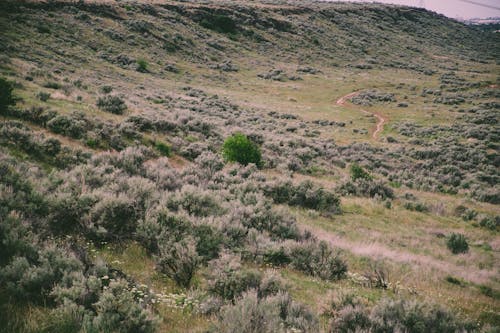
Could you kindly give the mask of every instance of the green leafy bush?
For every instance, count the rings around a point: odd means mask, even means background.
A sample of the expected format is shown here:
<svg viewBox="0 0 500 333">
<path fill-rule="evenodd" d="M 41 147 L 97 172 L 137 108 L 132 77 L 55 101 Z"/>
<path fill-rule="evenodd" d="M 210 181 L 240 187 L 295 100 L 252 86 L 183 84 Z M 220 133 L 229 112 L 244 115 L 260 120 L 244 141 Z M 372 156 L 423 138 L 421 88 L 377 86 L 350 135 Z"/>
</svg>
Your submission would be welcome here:
<svg viewBox="0 0 500 333">
<path fill-rule="evenodd" d="M 448 239 L 447 243 L 447 247 L 451 250 L 453 254 L 465 253 L 468 252 L 469 246 L 464 234 L 452 233 Z"/>
<path fill-rule="evenodd" d="M 223 149 L 222 153 L 225 160 L 229 162 L 237 162 L 243 165 L 247 165 L 252 162 L 258 166 L 261 166 L 262 160 L 260 149 L 258 145 L 252 141 L 246 136 L 240 133 L 236 133 L 226 139 L 223 145 Z"/>
</svg>

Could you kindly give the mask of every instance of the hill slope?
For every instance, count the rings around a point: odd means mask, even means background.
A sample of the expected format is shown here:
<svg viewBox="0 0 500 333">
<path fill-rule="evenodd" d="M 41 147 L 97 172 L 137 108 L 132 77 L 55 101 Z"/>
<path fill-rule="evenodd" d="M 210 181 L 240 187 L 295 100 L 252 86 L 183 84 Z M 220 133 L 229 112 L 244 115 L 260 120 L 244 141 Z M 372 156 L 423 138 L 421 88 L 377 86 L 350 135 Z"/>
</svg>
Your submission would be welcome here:
<svg viewBox="0 0 500 333">
<path fill-rule="evenodd" d="M 435 303 L 450 308 L 449 331 L 458 330 L 467 320 L 482 329 L 498 326 L 499 261 L 498 82 L 499 36 L 418 8 L 372 4 L 236 1 L 176 2 L 70 1 L 9 1 L 0 3 L 0 74 L 12 83 L 17 104 L 2 109 L 0 161 L 0 232 L 2 256 L 0 278 L 6 331 L 110 331 L 120 324 L 124 331 L 203 331 L 209 328 L 229 332 L 249 318 L 261 318 L 259 331 L 276 331 L 278 327 L 308 332 L 340 330 L 355 313 L 373 331 L 382 313 L 399 306 L 402 314 L 418 312 L 427 328 L 438 325 L 431 309 L 416 310 L 412 302 Z M 225 138 L 240 131 L 262 149 L 262 168 L 225 163 L 220 154 Z M 452 254 L 462 243 L 453 234 L 464 234 L 469 248 L 463 254 Z"/>
</svg>

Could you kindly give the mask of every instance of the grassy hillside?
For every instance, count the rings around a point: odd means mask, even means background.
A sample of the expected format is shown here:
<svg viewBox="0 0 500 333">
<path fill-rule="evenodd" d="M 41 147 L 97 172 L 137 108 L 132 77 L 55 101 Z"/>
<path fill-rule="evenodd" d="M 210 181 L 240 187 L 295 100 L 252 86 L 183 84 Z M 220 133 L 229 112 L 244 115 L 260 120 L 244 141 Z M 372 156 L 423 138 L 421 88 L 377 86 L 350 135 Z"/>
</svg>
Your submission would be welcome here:
<svg viewBox="0 0 500 333">
<path fill-rule="evenodd" d="M 0 3 L 0 68 L 2 99 L 10 86 L 16 103 L 0 106 L 0 292 L 1 332 L 329 332 L 406 330 L 413 332 L 495 331 L 500 327 L 499 148 L 499 35 L 465 25 L 426 10 L 398 6 L 294 1 L 4 1 Z M 226 139 L 241 132 L 261 151 L 261 163 L 244 165 L 227 161 L 222 151 Z"/>
</svg>

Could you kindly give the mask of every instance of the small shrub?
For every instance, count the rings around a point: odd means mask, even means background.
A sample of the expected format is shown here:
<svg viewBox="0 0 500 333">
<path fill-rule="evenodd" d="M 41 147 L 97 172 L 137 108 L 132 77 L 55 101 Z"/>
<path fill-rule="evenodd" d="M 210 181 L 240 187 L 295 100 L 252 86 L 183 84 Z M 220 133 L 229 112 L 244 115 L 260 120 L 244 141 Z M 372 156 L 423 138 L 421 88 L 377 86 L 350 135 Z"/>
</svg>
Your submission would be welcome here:
<svg viewBox="0 0 500 333">
<path fill-rule="evenodd" d="M 124 100 L 117 96 L 105 96 L 103 97 L 99 97 L 97 101 L 97 107 L 104 111 L 119 115 L 123 114 L 127 107 L 124 101 Z"/>
<path fill-rule="evenodd" d="M 136 228 L 138 216 L 135 207 L 135 200 L 121 193 L 117 195 L 116 194 L 101 194 L 97 203 L 90 212 L 90 225 L 88 226 L 89 230 L 93 235 L 95 237 L 106 239 L 120 239 L 124 237 L 131 237 Z"/>
<path fill-rule="evenodd" d="M 77 139 L 82 138 L 87 130 L 88 123 L 84 118 L 80 118 L 75 115 L 70 116 L 64 115 L 59 115 L 47 121 L 47 126 L 51 131 L 55 133 L 60 134 L 71 137 Z"/>
<path fill-rule="evenodd" d="M 45 83 L 44 83 L 43 87 L 51 89 L 55 89 L 56 90 L 61 88 L 63 86 L 59 83 L 50 81 Z"/>
<path fill-rule="evenodd" d="M 99 91 L 104 94 L 108 94 L 108 93 L 112 92 L 113 88 L 114 87 L 107 85 L 105 85 L 100 87 Z"/>
<path fill-rule="evenodd" d="M 177 242 L 170 241 L 160 244 L 160 254 L 158 260 L 158 267 L 160 271 L 175 281 L 179 285 L 185 288 L 189 287 L 200 262 L 200 259 L 196 251 L 196 243 L 191 237 Z"/>
<path fill-rule="evenodd" d="M 162 156 L 167 156 L 167 157 L 171 156 L 171 148 L 168 144 L 161 142 L 157 141 L 159 142 L 155 142 L 155 148 L 159 151 Z"/>
<path fill-rule="evenodd" d="M 326 242 L 322 241 L 318 243 L 310 241 L 303 244 L 299 244 L 292 248 L 290 256 L 291 258 L 291 264 L 294 268 L 312 276 L 316 276 L 326 280 L 336 280 L 342 278 L 347 271 L 347 266 L 345 262 L 330 248 Z"/>
<path fill-rule="evenodd" d="M 363 332 L 372 332 L 369 330 L 371 323 L 368 311 L 364 307 L 360 305 L 347 305 L 339 309 L 335 316 L 331 321 L 328 330 L 329 333 L 340 333 Z"/>
<path fill-rule="evenodd" d="M 233 300 L 240 296 L 244 292 L 251 289 L 257 290 L 259 288 L 262 278 L 261 274 L 258 271 L 250 269 L 242 269 L 240 257 L 227 253 L 223 253 L 220 258 L 212 261 L 209 264 L 212 268 L 209 278 L 209 290 L 213 293 L 224 299 Z"/>
<path fill-rule="evenodd" d="M 480 220 L 479 224 L 481 227 L 489 229 L 493 231 L 498 230 L 500 229 L 500 216 L 491 217 L 487 216 L 489 217 L 484 217 Z"/>
<path fill-rule="evenodd" d="M 137 65 L 136 70 L 143 73 L 147 73 L 148 71 L 148 64 L 146 60 L 144 59 L 138 59 L 137 61 Z"/>
<path fill-rule="evenodd" d="M 290 182 L 286 182 L 268 185 L 264 190 L 267 195 L 273 198 L 274 202 L 279 204 L 286 203 L 293 206 L 298 206 L 310 209 L 318 210 L 318 211 L 331 214 L 337 214 L 341 211 L 339 198 L 333 193 L 315 185 L 310 181 L 305 181 L 296 186 L 295 186 Z"/>
<path fill-rule="evenodd" d="M 210 260 L 216 258 L 218 255 L 223 242 L 223 235 L 216 229 L 208 225 L 202 224 L 194 227 L 193 234 L 197 242 L 196 247 L 198 254 L 202 257 L 204 261 Z"/>
<path fill-rule="evenodd" d="M 451 250 L 453 254 L 465 253 L 468 252 L 469 246 L 467 241 L 464 235 L 455 233 L 452 233 L 447 242 L 447 247 Z"/>
<path fill-rule="evenodd" d="M 40 101 L 45 102 L 51 97 L 51 94 L 46 92 L 38 92 L 36 96 Z"/>
<path fill-rule="evenodd" d="M 157 322 L 155 317 L 148 311 L 142 308 L 134 299 L 134 295 L 128 290 L 128 286 L 126 282 L 122 280 L 112 281 L 109 286 L 100 297 L 98 302 L 94 305 L 97 314 L 92 322 L 91 327 L 88 331 L 128 333 L 152 333 L 156 331 L 156 326 Z"/>
<path fill-rule="evenodd" d="M 192 186 L 186 186 L 174 196 L 171 196 L 168 200 L 167 205 L 170 210 L 177 211 L 182 209 L 191 215 L 202 217 L 206 217 L 212 215 L 220 215 L 223 209 L 219 206 L 218 201 L 214 196 L 207 193 L 200 192 L 198 189 Z"/>
<path fill-rule="evenodd" d="M 371 180 L 372 179 L 371 175 L 367 172 L 360 166 L 356 163 L 353 163 L 350 168 L 350 173 L 352 181 L 355 181 L 359 179 Z"/>
<path fill-rule="evenodd" d="M 375 332 L 391 332 L 398 328 L 403 332 L 416 333 L 453 333 L 463 331 L 467 324 L 461 322 L 451 313 L 439 307 L 402 299 L 397 301 L 390 300 L 386 300 L 379 303 L 372 311 L 370 316 L 372 324 L 372 330 Z"/>
<path fill-rule="evenodd" d="M 343 184 L 338 188 L 339 192 L 344 195 L 352 195 L 383 199 L 394 199 L 394 191 L 390 188 L 380 181 L 374 181 L 361 178 L 354 181 L 350 181 Z"/>
<path fill-rule="evenodd" d="M 429 210 L 429 208 L 424 204 L 419 202 L 413 203 L 415 202 L 406 202 L 404 205 L 405 209 L 412 210 L 410 211 L 424 212 L 428 212 Z"/>
<path fill-rule="evenodd" d="M 278 295 L 260 299 L 255 291 L 249 291 L 242 296 L 234 305 L 228 305 L 222 308 L 220 321 L 216 332 L 231 333 L 235 332 L 248 333 L 257 333 L 296 332 L 311 333 L 319 331 L 319 323 L 317 318 L 304 306 L 296 302 L 292 301 L 289 295 L 285 293 L 279 293 Z"/>
<path fill-rule="evenodd" d="M 452 276 L 447 276 L 445 279 L 447 282 L 453 284 L 461 286 L 462 285 L 462 281 L 461 280 L 456 278 Z"/>
<path fill-rule="evenodd" d="M 462 322 L 451 313 L 437 306 L 401 299 L 399 300 L 382 300 L 369 312 L 366 307 L 359 303 L 352 304 L 348 303 L 334 310 L 330 315 L 333 317 L 330 323 L 329 333 L 340 332 L 344 333 L 357 332 L 373 332 L 377 333 L 388 332 L 429 333 L 446 333 L 467 332 L 476 331 L 472 323 Z"/>
<path fill-rule="evenodd" d="M 227 16 L 223 15 L 213 15 L 215 16 L 210 16 L 203 19 L 200 23 L 203 27 L 222 33 L 236 33 L 236 24 L 233 19 Z"/>
<path fill-rule="evenodd" d="M 263 255 L 263 259 L 265 263 L 275 266 L 284 266 L 289 264 L 291 260 L 290 256 L 288 252 L 283 245 L 279 247 L 271 247 L 266 250 Z"/>
<path fill-rule="evenodd" d="M 479 288 L 480 292 L 484 295 L 495 299 L 498 300 L 500 299 L 500 291 L 494 289 L 488 286 L 484 285 L 480 285 Z"/>
<path fill-rule="evenodd" d="M 246 136 L 240 133 L 236 133 L 226 139 L 223 145 L 223 149 L 222 153 L 225 160 L 229 162 L 237 162 L 243 165 L 247 165 L 252 162 L 258 166 L 261 166 L 262 160 L 260 149 L 257 144 L 252 141 Z"/>
<path fill-rule="evenodd" d="M 242 296 L 235 304 L 226 306 L 221 309 L 221 317 L 217 332 L 226 333 L 232 333 L 236 332 L 243 333 L 264 333 L 281 332 L 279 308 L 266 302 L 260 301 L 255 291 L 250 291 Z"/>
<path fill-rule="evenodd" d="M 5 78 L 0 77 L 0 112 L 4 112 L 7 108 L 7 107 L 11 106 L 15 104 L 15 99 L 12 94 L 13 90 L 13 84 L 5 79 Z"/>
</svg>

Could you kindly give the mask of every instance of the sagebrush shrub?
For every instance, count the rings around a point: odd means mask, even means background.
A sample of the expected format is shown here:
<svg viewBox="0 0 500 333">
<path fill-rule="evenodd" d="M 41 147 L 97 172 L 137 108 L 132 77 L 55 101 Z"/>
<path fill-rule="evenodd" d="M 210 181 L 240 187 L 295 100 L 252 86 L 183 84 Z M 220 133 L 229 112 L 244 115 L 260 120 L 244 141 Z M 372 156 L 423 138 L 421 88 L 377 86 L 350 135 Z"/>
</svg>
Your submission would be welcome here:
<svg viewBox="0 0 500 333">
<path fill-rule="evenodd" d="M 401 299 L 399 300 L 385 300 L 380 302 L 372 311 L 370 315 L 371 325 L 373 332 L 385 332 L 397 330 L 410 333 L 453 333 L 463 331 L 467 331 L 468 324 L 460 322 L 456 317 L 449 312 L 439 307 L 417 302 Z"/>
<path fill-rule="evenodd" d="M 256 270 L 242 268 L 240 256 L 224 253 L 219 258 L 212 261 L 209 264 L 212 270 L 209 276 L 209 285 L 208 287 L 211 292 L 227 300 L 233 300 L 238 297 L 244 292 L 250 289 L 258 290 L 262 278 L 261 274 Z"/>
<path fill-rule="evenodd" d="M 128 290 L 128 286 L 126 282 L 122 280 L 112 281 L 107 289 L 103 292 L 98 301 L 94 306 L 96 310 L 96 315 L 93 319 L 91 326 L 90 331 L 127 333 L 150 333 L 155 332 L 157 323 L 156 318 L 152 316 L 150 312 L 143 309 L 139 303 L 134 300 L 134 295 Z"/>
<path fill-rule="evenodd" d="M 335 194 L 316 185 L 310 181 L 304 181 L 295 187 L 291 181 L 267 184 L 264 190 L 267 195 L 273 198 L 274 202 L 279 204 L 286 203 L 293 206 L 298 206 L 326 213 L 335 214 L 340 213 L 340 200 Z"/>
<path fill-rule="evenodd" d="M 351 195 L 368 197 L 382 199 L 394 199 L 394 191 L 390 188 L 380 181 L 376 181 L 368 180 L 363 178 L 359 178 L 355 181 L 350 181 L 343 184 L 338 188 L 339 192 L 344 195 Z"/>
<path fill-rule="evenodd" d="M 98 202 L 92 207 L 90 214 L 90 222 L 87 226 L 90 232 L 96 237 L 104 239 L 118 239 L 131 237 L 137 226 L 137 212 L 135 208 L 135 202 L 133 199 L 122 193 L 115 194 L 111 193 L 100 193 Z"/>
<path fill-rule="evenodd" d="M 227 305 L 222 308 L 220 320 L 217 328 L 219 332 L 223 332 L 232 333 L 236 332 L 247 333 L 275 333 L 296 332 L 311 333 L 319 331 L 319 323 L 317 319 L 308 308 L 301 304 L 293 301 L 289 295 L 281 292 L 274 296 L 261 298 L 257 294 L 255 290 L 244 293 L 233 305 Z"/>
<path fill-rule="evenodd" d="M 196 271 L 200 263 L 200 258 L 196 250 L 196 242 L 191 238 L 187 238 L 177 242 L 173 241 L 167 241 L 159 245 L 158 267 L 160 271 L 175 281 L 179 285 L 185 288 L 189 287 Z"/>
<path fill-rule="evenodd" d="M 460 320 L 449 312 L 437 306 L 410 300 L 400 299 L 396 300 L 384 299 L 376 304 L 374 308 L 370 311 L 361 303 L 357 302 L 356 303 L 348 302 L 337 308 L 329 314 L 332 318 L 330 322 L 329 333 L 340 332 L 344 333 L 354 332 L 372 332 L 376 333 L 395 332 L 422 333 L 444 333 L 471 332 L 476 330 L 472 323 L 464 322 Z"/>
<path fill-rule="evenodd" d="M 127 107 L 124 100 L 117 96 L 109 96 L 99 97 L 96 104 L 98 108 L 104 111 L 120 115 L 124 113 L 127 108 Z"/>
<path fill-rule="evenodd" d="M 221 309 L 221 318 L 218 327 L 218 332 L 225 333 L 233 333 L 237 332 L 244 333 L 275 333 L 284 332 L 283 328 L 280 324 L 280 319 L 279 308 L 273 304 L 259 300 L 256 291 L 249 291 L 242 296 L 234 305 L 227 305 Z"/>
<path fill-rule="evenodd" d="M 18 256 L 13 258 L 10 263 L 0 270 L 0 282 L 9 295 L 18 301 L 28 301 L 36 303 L 43 303 L 49 300 L 50 293 L 55 284 L 59 283 L 66 273 L 82 270 L 82 264 L 73 256 L 66 253 L 52 245 L 40 249 L 36 258 L 28 258 L 24 256 Z"/>
<path fill-rule="evenodd" d="M 294 268 L 312 276 L 316 276 L 326 280 L 336 280 L 342 278 L 347 271 L 347 264 L 330 248 L 326 242 L 323 241 L 319 242 L 309 241 L 304 243 L 300 243 L 293 247 L 290 254 L 291 260 L 291 264 Z"/>
<path fill-rule="evenodd" d="M 196 188 L 192 186 L 184 186 L 176 195 L 169 198 L 167 204 L 168 208 L 174 211 L 182 209 L 188 213 L 195 216 L 204 217 L 212 215 L 218 215 L 222 213 L 223 209 L 219 205 L 215 197 L 208 193 L 201 192 Z"/>
</svg>

